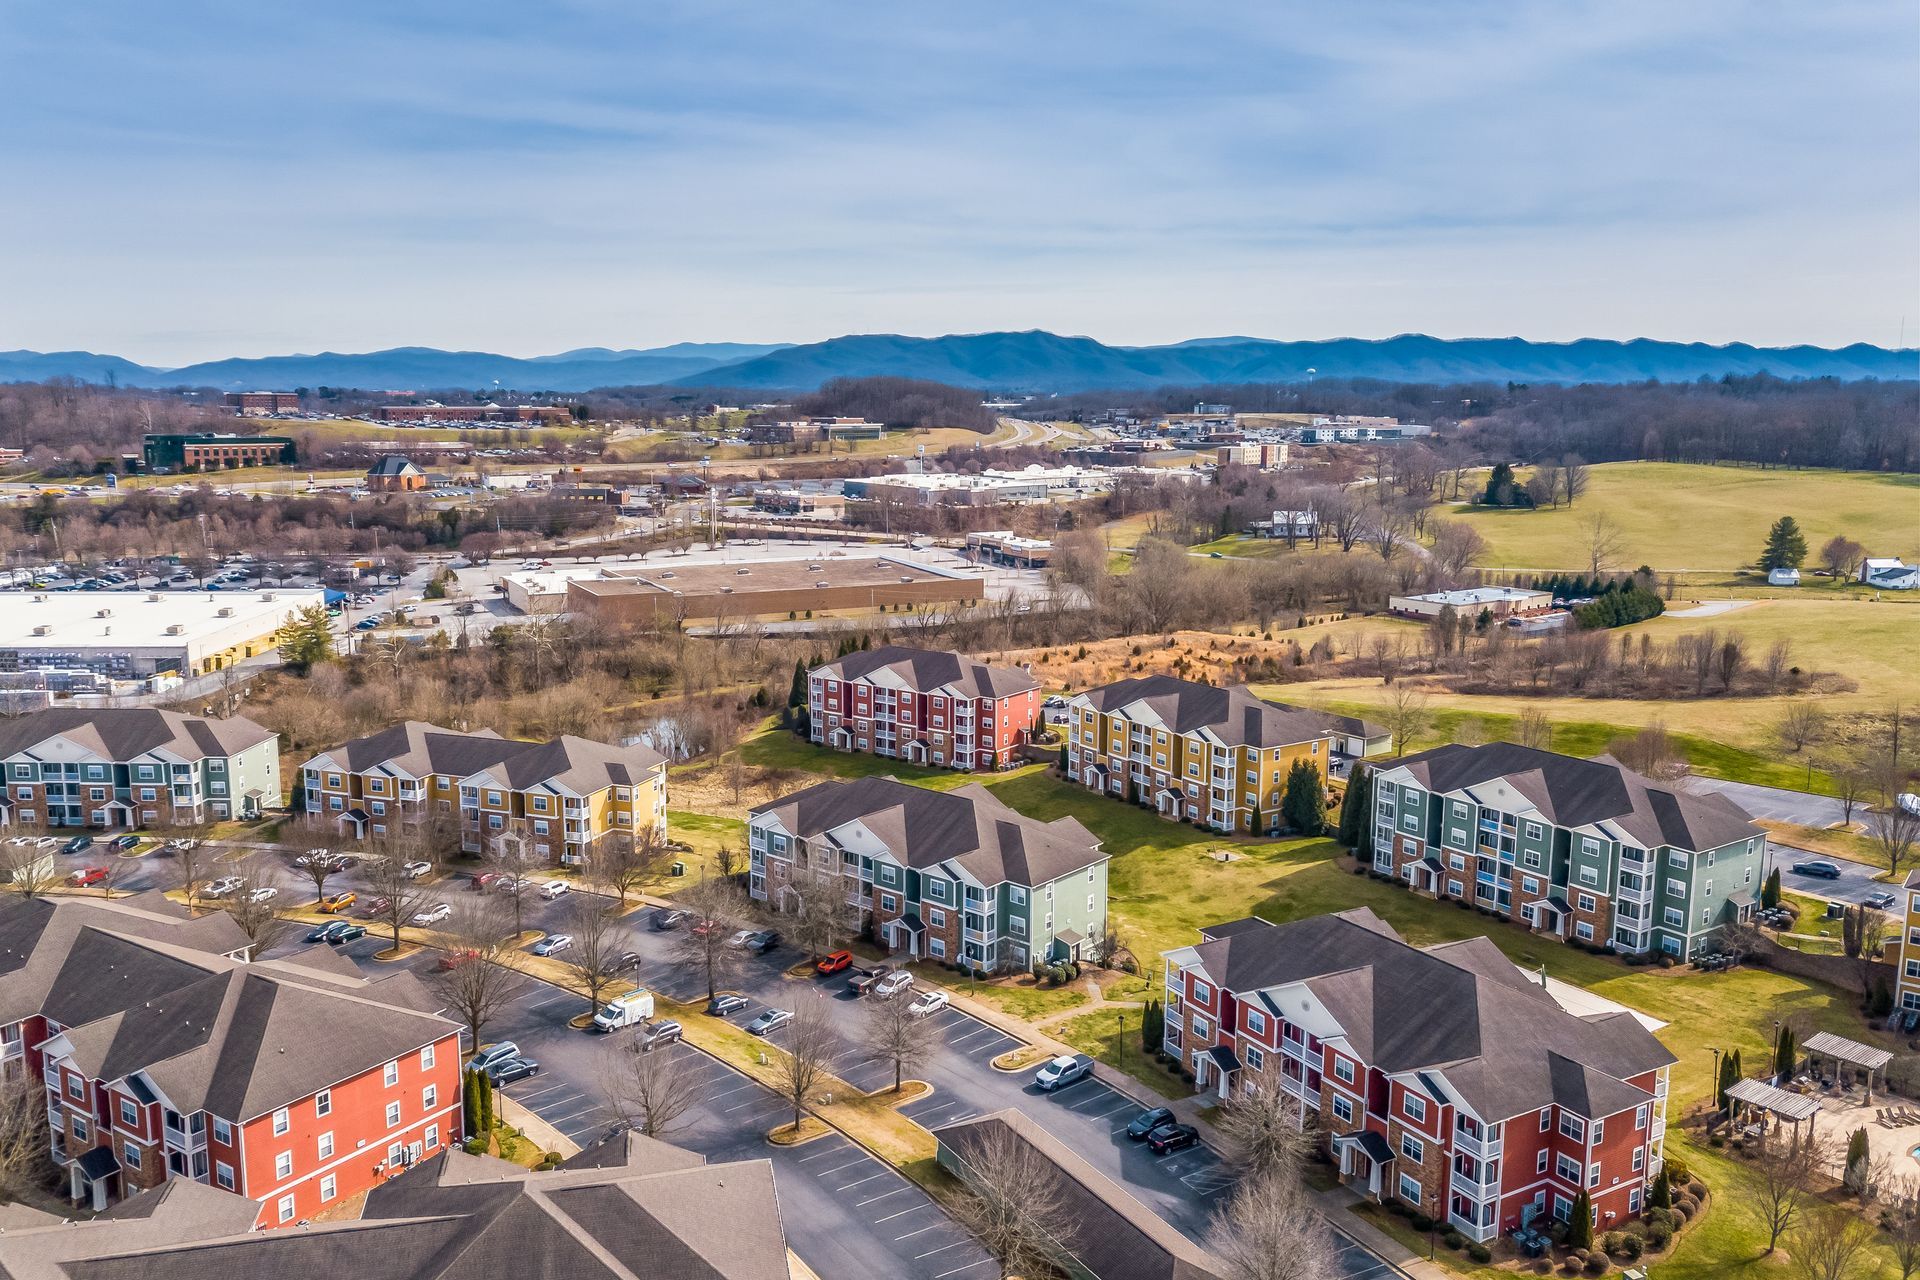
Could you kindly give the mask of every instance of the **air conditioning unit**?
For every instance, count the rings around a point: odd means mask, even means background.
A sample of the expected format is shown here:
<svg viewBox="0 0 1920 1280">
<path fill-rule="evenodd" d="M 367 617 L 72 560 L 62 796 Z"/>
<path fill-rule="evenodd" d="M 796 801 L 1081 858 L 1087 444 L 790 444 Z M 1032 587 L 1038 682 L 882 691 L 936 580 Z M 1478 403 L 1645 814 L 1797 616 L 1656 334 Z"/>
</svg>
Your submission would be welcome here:
<svg viewBox="0 0 1920 1280">
<path fill-rule="evenodd" d="M 234 609 L 230 606 L 224 606 L 216 611 L 216 617 L 223 618 L 230 618 L 234 616 Z"/>
<path fill-rule="evenodd" d="M 47 624 L 35 625 L 31 633 L 36 636 L 46 636 L 52 634 L 52 627 Z"/>
<path fill-rule="evenodd" d="M 170 625 L 165 628 L 165 634 L 170 635 L 181 635 L 185 633 L 185 628 L 184 624 L 175 623 Z"/>
<path fill-rule="evenodd" d="M 95 617 L 98 619 L 106 619 L 112 617 L 112 610 L 108 608 L 103 608 L 96 611 Z"/>
<path fill-rule="evenodd" d="M 159 593 L 149 593 L 146 598 L 148 602 L 162 602 L 163 596 Z"/>
</svg>

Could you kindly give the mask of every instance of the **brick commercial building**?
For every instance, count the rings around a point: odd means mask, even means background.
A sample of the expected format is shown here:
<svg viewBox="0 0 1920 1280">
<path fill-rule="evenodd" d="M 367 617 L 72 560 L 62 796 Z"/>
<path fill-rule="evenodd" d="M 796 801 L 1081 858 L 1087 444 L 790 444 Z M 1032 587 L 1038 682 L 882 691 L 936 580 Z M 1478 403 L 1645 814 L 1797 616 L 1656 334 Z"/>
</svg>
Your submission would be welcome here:
<svg viewBox="0 0 1920 1280">
<path fill-rule="evenodd" d="M 1329 758 L 1346 735 L 1335 719 L 1319 712 L 1259 700 L 1244 686 L 1218 688 L 1162 675 L 1122 680 L 1078 694 L 1068 702 L 1068 775 L 1086 787 L 1149 806 L 1168 819 L 1203 822 L 1219 831 L 1279 832 L 1286 777 L 1296 761 L 1307 761 L 1325 783 Z"/>
<path fill-rule="evenodd" d="M 823 559 L 816 561 L 763 561 L 751 565 L 695 564 L 673 568 L 649 566 L 608 571 L 605 577 L 572 579 L 568 584 L 568 611 L 587 615 L 614 625 L 671 625 L 675 622 L 809 614 L 827 611 L 867 611 L 904 605 L 957 605 L 978 603 L 985 595 L 982 579 L 916 563 L 887 559 Z"/>
<path fill-rule="evenodd" d="M 1078 958 L 1106 933 L 1108 854 L 1075 818 L 1041 822 L 1010 809 L 977 783 L 940 793 L 886 777 L 821 783 L 752 810 L 749 816 L 750 892 L 754 898 L 784 909 L 791 894 L 824 890 L 847 902 L 890 952 L 955 963 L 988 972 L 1024 972 L 1038 961 Z"/>
<path fill-rule="evenodd" d="M 1654 783 L 1609 760 L 1586 760 L 1506 743 L 1474 747 L 1448 745 L 1382 765 L 1374 775 L 1372 866 L 1424 895 L 1467 902 L 1547 935 L 1638 953 L 1655 951 L 1687 958 L 1726 925 L 1750 917 L 1766 875 L 1766 837 L 1745 811 L 1718 793 L 1694 793 Z"/>
<path fill-rule="evenodd" d="M 54 1159 L 65 1171 L 70 1197 L 97 1210 L 175 1177 L 206 1183 L 256 1201 L 255 1227 L 274 1227 L 312 1217 L 461 1140 L 459 1028 L 433 1011 L 438 1003 L 409 971 L 367 980 L 347 957 L 325 948 L 282 960 L 246 962 L 246 937 L 225 917 L 192 918 L 157 892 L 113 903 L 68 899 L 13 899 L 0 907 L 0 1044 L 45 1083 Z"/>
<path fill-rule="evenodd" d="M 167 433 L 146 435 L 143 439 L 143 462 L 146 470 L 158 473 L 188 473 L 237 469 L 242 467 L 292 465 L 295 461 L 295 442 L 288 437 L 244 435 L 220 433 Z"/>
<path fill-rule="evenodd" d="M 366 472 L 363 482 L 368 492 L 385 493 L 422 491 L 430 486 L 426 471 L 406 456 L 385 455 Z"/>
<path fill-rule="evenodd" d="M 497 852 L 509 846 L 533 860 L 579 865 L 603 842 L 620 834 L 637 839 L 664 837 L 666 828 L 666 760 L 643 746 L 619 747 L 567 735 L 543 743 L 507 739 L 491 732 L 462 733 L 411 720 L 320 753 L 302 764 L 304 811 L 313 818 L 331 817 L 356 839 L 385 837 L 393 825 L 445 822 L 465 852 Z"/>
<path fill-rule="evenodd" d="M 252 392 L 228 392 L 223 394 L 223 403 L 238 416 L 257 414 L 298 413 L 302 407 L 300 397 L 293 393 L 256 391 Z"/>
<path fill-rule="evenodd" d="M 1408 945 L 1371 911 L 1362 908 L 1276 926 L 1253 917 L 1202 930 L 1202 942 L 1166 954 L 1166 1049 L 1225 1099 L 1258 1087 L 1298 1101 L 1303 1124 L 1312 1113 L 1328 1138 L 1342 1181 L 1376 1200 L 1398 1200 L 1477 1241 L 1488 1241 L 1539 1218 L 1567 1219 L 1582 1189 L 1591 1197 L 1596 1234 L 1622 1225 L 1644 1209 L 1647 1185 L 1662 1163 L 1669 1067 L 1676 1061 L 1638 1015 L 1571 988 L 1564 1007 L 1553 986 L 1517 967 L 1484 937 L 1419 949 Z"/>
<path fill-rule="evenodd" d="M 837 750 L 866 752 L 915 762 L 966 769 L 1010 767 L 1040 714 L 1039 683 L 1025 670 L 988 666 L 952 652 L 887 645 L 873 650 L 857 651 L 810 671 L 808 687 L 811 741 Z"/>
<path fill-rule="evenodd" d="M 245 718 L 213 719 L 148 708 L 90 709 L 62 707 L 0 722 L 0 766 L 5 772 L 5 799 L 0 801 L 0 822 L 29 827 L 126 827 L 195 825 L 218 819 L 255 816 L 281 801 L 277 734 Z"/>
<path fill-rule="evenodd" d="M 966 554 L 981 561 L 1021 568 L 1045 568 L 1052 562 L 1053 546 L 1051 541 L 1020 536 L 1009 531 L 975 531 L 966 535 L 964 547 Z"/>
<path fill-rule="evenodd" d="M 626 1134 L 585 1149 L 553 1170 L 535 1170 L 445 1147 L 403 1176 L 375 1186 L 361 1211 L 283 1231 L 252 1231 L 255 1205 L 222 1190 L 174 1181 L 90 1221 L 69 1221 L 11 1204 L 0 1244 L 0 1274 L 16 1280 L 207 1280 L 223 1277 L 358 1277 L 383 1280 L 789 1280 L 789 1260 L 770 1161 L 763 1159 L 708 1165 L 701 1156 L 637 1134 Z"/>
<path fill-rule="evenodd" d="M 566 406 L 509 405 L 429 405 L 383 406 L 374 410 L 371 416 L 376 420 L 389 422 L 504 423 L 567 425 L 573 421 L 572 410 Z"/>
</svg>

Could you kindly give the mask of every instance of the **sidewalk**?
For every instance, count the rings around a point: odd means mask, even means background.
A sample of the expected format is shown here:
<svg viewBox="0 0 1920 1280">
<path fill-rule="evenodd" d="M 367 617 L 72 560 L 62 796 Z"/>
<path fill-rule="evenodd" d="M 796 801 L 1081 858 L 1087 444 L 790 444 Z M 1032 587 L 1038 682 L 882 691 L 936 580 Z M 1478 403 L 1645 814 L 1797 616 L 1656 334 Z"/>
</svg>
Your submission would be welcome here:
<svg viewBox="0 0 1920 1280">
<path fill-rule="evenodd" d="M 1359 1195 L 1348 1187 L 1339 1186 L 1316 1195 L 1322 1215 L 1339 1230 L 1414 1280 L 1450 1280 L 1450 1273 L 1438 1263 L 1417 1255 L 1392 1237 L 1351 1212 L 1351 1206 L 1359 1201 Z"/>
<path fill-rule="evenodd" d="M 557 1152 L 564 1157 L 571 1157 L 581 1149 L 577 1143 L 567 1137 L 535 1113 L 497 1089 L 495 1095 L 500 1117 L 510 1126 L 520 1130 L 544 1151 Z"/>
</svg>

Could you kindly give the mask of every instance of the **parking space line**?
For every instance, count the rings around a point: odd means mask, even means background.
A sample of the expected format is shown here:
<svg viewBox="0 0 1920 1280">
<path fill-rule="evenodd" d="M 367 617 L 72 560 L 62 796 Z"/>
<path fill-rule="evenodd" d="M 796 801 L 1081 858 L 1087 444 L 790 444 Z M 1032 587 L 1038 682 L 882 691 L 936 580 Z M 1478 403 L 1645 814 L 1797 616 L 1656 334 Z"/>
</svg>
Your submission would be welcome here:
<svg viewBox="0 0 1920 1280">
<path fill-rule="evenodd" d="M 931 1205 L 931 1200 L 923 1200 L 922 1202 L 913 1206 L 906 1210 L 900 1211 L 874 1221 L 876 1225 L 901 1217 Z"/>
<path fill-rule="evenodd" d="M 795 1163 L 804 1163 L 843 1152 L 848 1149 L 848 1145 L 834 1144 L 823 1151 L 799 1158 Z"/>
<path fill-rule="evenodd" d="M 919 1254 L 914 1255 L 914 1260 L 917 1261 L 968 1243 L 968 1241 L 961 1239 L 935 1248 Z"/>
<path fill-rule="evenodd" d="M 947 1277 L 995 1261 L 990 1255 L 939 1274 L 934 1280 L 943 1280 Z"/>
<path fill-rule="evenodd" d="M 895 1243 L 926 1232 L 939 1229 L 944 1223 L 937 1223 L 917 1229 L 895 1238 Z"/>
<path fill-rule="evenodd" d="M 845 1184 L 834 1189 L 836 1193 L 844 1192 L 871 1181 L 887 1176 L 887 1171 L 883 1170 L 851 1183 Z M 824 1173 L 818 1176 L 824 1177 Z"/>
<path fill-rule="evenodd" d="M 824 1177 L 830 1174 L 865 1163 L 868 1157 L 862 1154 L 854 1159 L 844 1164 L 816 1172 L 814 1176 L 819 1177 Z"/>
<path fill-rule="evenodd" d="M 854 1207 L 862 1207 L 915 1189 L 911 1186 L 902 1186 L 858 1202 Z"/>
</svg>

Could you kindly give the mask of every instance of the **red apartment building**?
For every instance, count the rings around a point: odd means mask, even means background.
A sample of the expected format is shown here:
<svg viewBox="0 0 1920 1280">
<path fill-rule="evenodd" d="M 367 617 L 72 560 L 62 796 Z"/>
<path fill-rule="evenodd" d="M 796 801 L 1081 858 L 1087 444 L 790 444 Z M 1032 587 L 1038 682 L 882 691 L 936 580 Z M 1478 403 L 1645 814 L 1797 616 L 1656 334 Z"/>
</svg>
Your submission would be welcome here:
<svg viewBox="0 0 1920 1280">
<path fill-rule="evenodd" d="M 247 941 L 229 916 L 195 917 L 157 892 L 115 901 L 65 898 L 15 899 L 0 908 L 0 1069 L 36 1073 L 45 1081 L 53 1160 L 67 1172 L 71 1198 L 99 1210 L 171 1178 L 189 1178 L 257 1201 L 259 1228 L 303 1221 L 461 1140 L 459 1028 L 433 1011 L 435 1002 L 408 972 L 371 980 L 331 949 L 249 964 Z"/>
<path fill-rule="evenodd" d="M 1397 1199 L 1481 1242 L 1548 1215 L 1565 1220 L 1583 1189 L 1591 1197 L 1596 1231 L 1610 1230 L 1643 1211 L 1649 1178 L 1661 1167 L 1669 1068 L 1675 1060 L 1637 1014 L 1582 994 L 1575 1013 L 1540 978 L 1520 970 L 1484 937 L 1422 949 L 1405 944 L 1384 921 L 1365 908 L 1275 926 L 1254 917 L 1204 929 L 1200 944 L 1167 953 L 1165 1048 L 1224 1098 L 1253 1089 L 1276 1089 L 1299 1101 L 1301 1117 L 1316 1112 L 1344 1181 L 1375 1199 Z"/>
<path fill-rule="evenodd" d="M 926 764 L 965 769 L 1009 768 L 1040 714 L 1039 683 L 1025 670 L 990 666 L 951 652 L 890 645 L 847 655 L 810 672 L 808 694 L 812 741 L 838 750 L 864 752 Z"/>
</svg>

